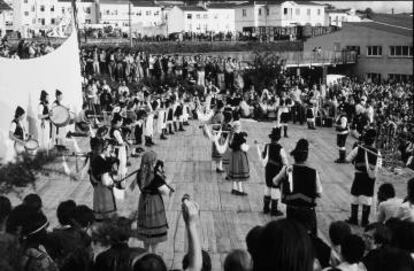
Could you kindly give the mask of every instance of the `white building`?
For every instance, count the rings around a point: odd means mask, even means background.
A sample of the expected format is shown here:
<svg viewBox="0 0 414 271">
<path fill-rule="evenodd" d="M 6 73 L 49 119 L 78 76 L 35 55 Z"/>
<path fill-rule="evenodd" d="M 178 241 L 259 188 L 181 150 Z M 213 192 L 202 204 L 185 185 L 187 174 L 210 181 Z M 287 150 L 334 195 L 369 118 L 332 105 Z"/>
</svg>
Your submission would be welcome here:
<svg viewBox="0 0 414 271">
<path fill-rule="evenodd" d="M 97 6 L 94 0 L 77 0 L 76 7 L 77 5 L 77 17 L 78 23 L 80 28 L 84 27 L 87 24 L 93 24 L 97 23 Z M 58 15 L 57 19 L 72 15 L 72 5 L 71 0 L 58 0 Z"/>
<path fill-rule="evenodd" d="M 5 2 L 2 0 L 0 0 L 0 38 L 1 38 L 5 35 L 7 31 L 12 30 L 13 24 L 13 11 L 11 7 Z"/>
<path fill-rule="evenodd" d="M 243 31 L 243 28 L 250 27 L 282 26 L 282 27 L 299 25 L 326 26 L 325 13 L 325 5 L 319 4 L 309 1 L 285 1 L 280 3 L 264 2 L 256 1 L 253 3 L 242 4 L 236 7 L 235 17 L 236 16 L 235 22 L 237 31 Z"/>
<path fill-rule="evenodd" d="M 150 1 L 126 0 L 99 0 L 99 17 L 100 15 L 99 23 L 104 24 L 110 24 L 116 27 L 119 27 L 124 29 L 129 28 L 129 20 L 131 19 L 131 25 L 139 25 L 143 27 L 156 26 L 163 24 L 162 7 Z M 129 16 L 129 10 L 131 10 L 131 18 Z"/>
<path fill-rule="evenodd" d="M 186 32 L 190 32 L 203 33 L 209 30 L 209 14 L 206 8 L 199 6 L 175 6 L 168 12 L 167 27 L 167 33 Z"/>
<path fill-rule="evenodd" d="M 208 30 L 210 31 L 227 33 L 228 32 L 236 32 L 235 19 L 235 5 L 231 4 L 221 3 L 213 3 L 208 6 Z"/>
<path fill-rule="evenodd" d="M 364 20 L 361 17 L 357 15 L 355 9 L 330 9 L 326 10 L 328 22 L 328 25 L 336 26 L 341 27 L 343 22 L 360 22 Z"/>
</svg>

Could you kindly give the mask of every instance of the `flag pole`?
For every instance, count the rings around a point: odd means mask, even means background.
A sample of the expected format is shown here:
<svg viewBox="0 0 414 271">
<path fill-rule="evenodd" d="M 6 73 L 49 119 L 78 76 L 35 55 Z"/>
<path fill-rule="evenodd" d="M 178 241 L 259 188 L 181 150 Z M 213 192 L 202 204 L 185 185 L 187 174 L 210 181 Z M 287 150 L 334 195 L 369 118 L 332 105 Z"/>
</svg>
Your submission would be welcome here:
<svg viewBox="0 0 414 271">
<path fill-rule="evenodd" d="M 72 0 L 71 2 L 72 6 L 73 19 L 74 31 L 76 31 L 78 40 L 78 47 L 80 50 L 80 35 L 78 22 L 77 15 L 77 11 L 76 0 Z M 85 38 L 86 36 L 86 30 L 85 32 Z"/>
</svg>

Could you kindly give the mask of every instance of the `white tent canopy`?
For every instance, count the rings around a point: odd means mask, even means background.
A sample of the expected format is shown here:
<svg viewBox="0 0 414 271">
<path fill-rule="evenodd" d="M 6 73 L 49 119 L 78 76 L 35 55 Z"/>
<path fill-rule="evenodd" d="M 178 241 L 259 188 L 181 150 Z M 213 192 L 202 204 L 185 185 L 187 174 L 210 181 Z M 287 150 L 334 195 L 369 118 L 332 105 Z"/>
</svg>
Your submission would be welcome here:
<svg viewBox="0 0 414 271">
<path fill-rule="evenodd" d="M 55 91 L 57 88 L 63 92 L 63 104 L 76 113 L 81 109 L 82 102 L 81 75 L 79 60 L 79 51 L 76 30 L 69 37 L 59 48 L 45 56 L 36 58 L 19 60 L 13 59 L 0 58 L 0 161 L 12 161 L 10 148 L 12 147 L 12 143 L 8 138 L 8 133 L 11 122 L 14 116 L 14 112 L 17 106 L 23 107 L 26 111 L 27 118 L 24 124 L 27 130 L 34 138 L 38 138 L 38 134 L 40 123 L 37 117 L 37 110 L 39 103 L 40 92 L 43 90 L 48 91 L 50 103 L 54 101 Z"/>
</svg>

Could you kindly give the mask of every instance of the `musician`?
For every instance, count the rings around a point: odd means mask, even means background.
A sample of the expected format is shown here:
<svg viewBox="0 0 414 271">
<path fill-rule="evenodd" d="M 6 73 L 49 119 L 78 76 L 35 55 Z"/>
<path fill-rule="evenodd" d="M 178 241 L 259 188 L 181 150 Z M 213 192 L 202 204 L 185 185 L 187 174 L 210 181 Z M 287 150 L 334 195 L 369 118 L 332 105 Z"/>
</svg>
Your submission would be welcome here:
<svg viewBox="0 0 414 271">
<path fill-rule="evenodd" d="M 101 221 L 104 219 L 110 218 L 116 215 L 117 209 L 115 199 L 113 192 L 113 187 L 115 183 L 112 174 L 114 161 L 112 157 L 113 149 L 110 140 L 104 140 L 96 138 L 91 141 L 91 147 L 95 148 L 92 152 L 92 156 L 90 166 L 90 180 L 94 188 L 93 199 L 93 208 L 96 220 Z"/>
<path fill-rule="evenodd" d="M 154 126 L 154 111 L 158 109 L 157 108 L 153 108 L 151 103 L 150 102 L 150 96 L 147 97 L 146 110 L 147 115 L 144 126 L 144 130 L 145 146 L 150 147 L 156 144 L 153 142 Z M 158 107 L 158 104 L 154 104 L 154 105 Z"/>
<path fill-rule="evenodd" d="M 183 105 L 182 101 L 177 101 L 175 104 L 176 108 L 175 111 L 174 116 L 176 120 L 177 123 L 178 121 L 178 131 L 185 131 L 185 129 L 183 127 L 183 113 L 184 115 L 183 109 Z"/>
<path fill-rule="evenodd" d="M 277 176 L 273 180 L 274 185 L 278 186 L 282 185 L 282 202 L 286 204 L 287 218 L 296 220 L 304 225 L 312 234 L 316 235 L 317 231 L 317 223 L 315 210 L 317 198 L 321 197 L 322 191 L 322 187 L 318 172 L 307 164 L 307 160 L 309 152 L 309 142 L 305 139 L 300 139 L 297 143 L 295 149 L 290 153 L 294 158 L 295 163 L 291 166 L 284 166 Z"/>
<path fill-rule="evenodd" d="M 40 121 L 40 138 L 39 147 L 42 149 L 48 150 L 50 147 L 51 125 L 49 118 L 49 102 L 48 97 L 49 97 L 48 93 L 44 90 L 42 90 L 40 96 L 40 102 L 38 108 L 38 118 Z"/>
<path fill-rule="evenodd" d="M 127 172 L 127 154 L 126 147 L 128 143 L 127 142 L 124 138 L 121 128 L 123 123 L 123 118 L 119 114 L 115 114 L 111 122 L 111 128 L 109 132 L 110 139 L 114 140 L 115 144 L 115 154 L 117 158 L 119 161 L 119 165 L 118 174 L 121 178 L 125 177 L 125 176 Z"/>
<path fill-rule="evenodd" d="M 355 106 L 355 124 L 353 125 L 354 133 L 356 132 L 356 136 L 359 137 L 362 133 L 367 123 L 368 125 L 368 120 L 366 114 L 366 104 L 367 98 L 366 96 L 362 96 L 359 103 L 356 105 Z"/>
<path fill-rule="evenodd" d="M 316 117 L 314 105 L 310 100 L 308 103 L 308 107 L 306 111 L 306 113 L 308 129 L 315 130 L 316 130 L 315 125 L 315 117 Z"/>
<path fill-rule="evenodd" d="M 243 182 L 247 181 L 250 176 L 250 171 L 248 158 L 247 153 L 249 147 L 246 142 L 247 133 L 243 132 L 235 133 L 234 132 L 231 144 L 230 143 L 231 154 L 229 168 L 229 179 L 232 180 L 233 186 L 231 194 L 239 196 L 247 196 L 247 194 L 244 190 L 243 186 Z"/>
<path fill-rule="evenodd" d="M 9 131 L 9 138 L 15 142 L 16 147 L 16 143 L 21 143 L 19 144 L 24 145 L 26 139 L 26 135 L 25 128 L 23 124 L 23 121 L 25 117 L 25 111 L 22 107 L 18 106 L 17 107 L 15 111 L 14 119 L 12 120 L 11 125 Z M 20 153 L 17 153 L 16 148 L 15 148 L 16 154 Z"/>
<path fill-rule="evenodd" d="M 167 186 L 164 170 L 164 166 L 162 161 L 157 160 L 157 153 L 150 151 L 143 154 L 140 169 L 137 175 L 137 180 L 138 186 L 141 192 L 138 205 L 137 238 L 144 242 L 144 247 L 148 252 L 155 253 L 157 248 L 158 244 L 167 240 L 168 228 L 168 224 L 164 205 L 162 195 L 169 195 L 173 191 Z"/>
<path fill-rule="evenodd" d="M 281 137 L 281 127 L 274 127 L 269 135 L 271 142 L 268 144 L 266 144 L 261 156 L 265 165 L 265 180 L 264 203 L 263 211 L 265 215 L 269 213 L 273 216 L 281 216 L 284 214 L 278 210 L 278 202 L 281 196 L 280 185 L 276 186 L 273 182 L 273 178 L 279 173 L 283 166 L 288 165 L 288 160 L 285 152 L 282 146 L 278 143 Z"/>
<path fill-rule="evenodd" d="M 174 111 L 174 102 L 171 98 L 167 100 L 165 104 L 166 104 L 167 112 L 167 124 L 169 132 L 170 135 L 174 135 L 173 129 Z"/>
<path fill-rule="evenodd" d="M 356 146 L 346 158 L 346 162 L 353 162 L 355 169 L 355 173 L 353 183 L 351 189 L 351 194 L 353 198 L 351 206 L 351 217 L 347 221 L 349 224 L 358 225 L 358 211 L 359 205 L 362 205 L 362 217 L 361 226 L 364 227 L 369 224 L 368 220 L 372 202 L 372 198 L 374 194 L 374 187 L 378 169 L 381 163 L 380 152 L 374 146 L 376 138 L 376 132 L 373 128 L 366 131 L 363 137 L 363 145 Z"/>
<path fill-rule="evenodd" d="M 55 145 L 59 145 L 62 146 L 63 144 L 63 136 L 64 132 L 62 128 L 60 130 L 60 128 L 53 125 L 52 128 L 52 138 L 54 139 Z M 52 105 L 52 108 L 58 106 L 62 106 L 61 101 L 62 103 L 63 97 L 63 93 L 59 90 L 57 89 L 55 92 L 55 98 L 56 98 Z"/>
<path fill-rule="evenodd" d="M 336 123 L 337 140 L 337 144 L 339 152 L 339 158 L 334 162 L 337 163 L 345 163 L 346 153 L 346 140 L 348 136 L 349 132 L 349 128 L 347 115 L 345 113 L 341 112 L 337 118 Z"/>
<path fill-rule="evenodd" d="M 217 131 L 221 129 L 221 125 L 222 125 L 224 121 L 224 117 L 223 112 L 224 104 L 222 100 L 218 100 L 216 104 L 214 115 L 207 121 L 207 125 L 213 125 L 213 130 Z M 214 142 L 212 144 L 212 159 L 215 161 L 216 165 L 216 172 L 219 173 L 223 173 L 224 171 L 222 163 L 223 155 L 218 151 L 216 146 Z"/>
</svg>

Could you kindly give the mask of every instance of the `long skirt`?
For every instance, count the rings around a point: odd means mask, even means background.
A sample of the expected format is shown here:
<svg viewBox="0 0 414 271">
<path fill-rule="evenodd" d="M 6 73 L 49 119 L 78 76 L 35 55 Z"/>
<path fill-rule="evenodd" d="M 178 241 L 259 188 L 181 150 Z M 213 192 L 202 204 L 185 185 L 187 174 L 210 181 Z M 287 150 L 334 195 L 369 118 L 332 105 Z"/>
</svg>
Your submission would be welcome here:
<svg viewBox="0 0 414 271">
<path fill-rule="evenodd" d="M 168 232 L 168 224 L 163 200 L 161 194 L 156 194 L 142 193 L 139 200 L 138 207 L 137 235 L 137 238 L 142 241 L 147 243 L 154 244 L 166 241 Z"/>
<path fill-rule="evenodd" d="M 250 176 L 249 162 L 248 160 L 247 153 L 244 152 L 240 150 L 236 150 L 231 152 L 229 168 L 229 178 L 236 181 L 247 181 L 247 180 Z"/>
<path fill-rule="evenodd" d="M 115 199 L 112 188 L 110 187 L 104 186 L 103 184 L 99 183 L 94 187 L 93 200 L 93 209 L 95 216 L 96 220 L 101 220 L 113 217 L 116 213 L 117 210 L 116 205 Z"/>
<path fill-rule="evenodd" d="M 223 154 L 219 153 L 219 151 L 218 151 L 215 143 L 213 141 L 212 144 L 212 157 L 213 161 L 218 162 L 223 159 Z M 220 137 L 219 140 L 219 145 L 224 144 L 225 140 L 223 137 Z"/>
<path fill-rule="evenodd" d="M 125 176 L 127 172 L 127 155 L 126 146 L 120 146 L 118 147 L 116 152 L 118 160 L 119 158 L 119 163 L 118 174 L 121 178 L 125 177 Z"/>
</svg>

